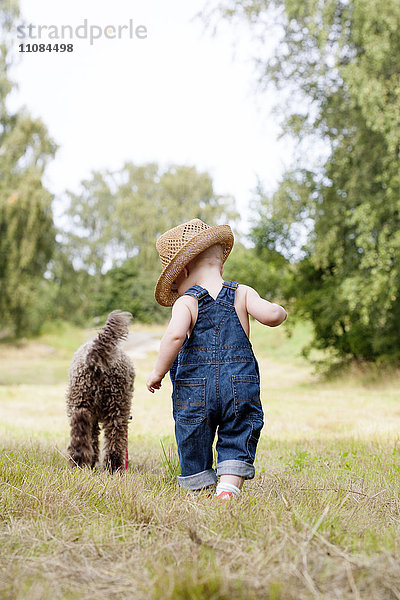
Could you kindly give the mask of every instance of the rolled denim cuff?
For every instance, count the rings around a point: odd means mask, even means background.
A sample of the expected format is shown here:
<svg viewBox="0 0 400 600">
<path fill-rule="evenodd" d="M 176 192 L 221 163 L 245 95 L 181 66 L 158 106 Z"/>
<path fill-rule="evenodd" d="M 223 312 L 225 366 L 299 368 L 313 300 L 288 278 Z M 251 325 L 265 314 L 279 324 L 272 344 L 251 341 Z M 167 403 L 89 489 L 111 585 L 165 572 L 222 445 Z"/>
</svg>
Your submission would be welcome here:
<svg viewBox="0 0 400 600">
<path fill-rule="evenodd" d="M 225 460 L 218 464 L 216 470 L 217 476 L 226 475 L 234 475 L 242 477 L 246 479 L 250 479 L 254 478 L 255 473 L 255 469 L 253 465 L 243 461 L 233 460 Z"/>
<path fill-rule="evenodd" d="M 195 490 L 212 485 L 217 484 L 217 477 L 214 469 L 210 469 L 188 476 L 178 476 L 177 478 L 179 486 L 183 487 L 184 489 L 191 490 Z"/>
</svg>

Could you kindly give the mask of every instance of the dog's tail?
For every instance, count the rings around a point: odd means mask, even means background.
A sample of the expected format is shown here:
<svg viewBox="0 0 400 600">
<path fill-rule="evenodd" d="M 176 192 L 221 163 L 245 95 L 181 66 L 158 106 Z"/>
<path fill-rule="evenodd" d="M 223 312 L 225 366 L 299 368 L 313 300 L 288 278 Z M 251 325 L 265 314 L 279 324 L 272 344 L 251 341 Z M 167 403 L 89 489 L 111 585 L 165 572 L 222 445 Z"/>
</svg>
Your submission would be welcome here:
<svg viewBox="0 0 400 600">
<path fill-rule="evenodd" d="M 97 337 L 93 342 L 87 356 L 87 364 L 94 368 L 107 368 L 115 349 L 119 342 L 127 338 L 129 331 L 128 327 L 133 316 L 128 312 L 122 312 L 118 309 L 109 314 L 105 325 L 100 331 Z"/>
</svg>

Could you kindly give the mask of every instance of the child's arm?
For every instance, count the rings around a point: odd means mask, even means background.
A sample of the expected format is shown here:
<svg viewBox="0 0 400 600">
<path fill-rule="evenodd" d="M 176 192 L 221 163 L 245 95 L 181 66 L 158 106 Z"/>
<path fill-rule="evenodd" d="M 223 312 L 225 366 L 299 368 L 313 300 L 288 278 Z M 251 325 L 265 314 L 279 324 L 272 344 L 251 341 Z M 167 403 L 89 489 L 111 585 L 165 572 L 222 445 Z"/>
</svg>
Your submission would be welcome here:
<svg viewBox="0 0 400 600">
<path fill-rule="evenodd" d="M 189 308 L 186 297 L 181 297 L 175 303 L 172 309 L 172 316 L 167 329 L 161 341 L 159 354 L 154 368 L 147 381 L 147 387 L 149 391 L 153 393 L 156 389 L 160 389 L 162 380 L 171 367 L 181 348 L 185 340 L 191 325 L 192 319 L 192 314 Z"/>
<path fill-rule="evenodd" d="M 263 299 L 259 295 L 253 288 L 247 286 L 243 286 L 246 287 L 246 308 L 248 313 L 261 323 L 268 326 L 273 327 L 280 325 L 285 320 L 287 316 L 285 309 L 281 306 Z"/>
</svg>

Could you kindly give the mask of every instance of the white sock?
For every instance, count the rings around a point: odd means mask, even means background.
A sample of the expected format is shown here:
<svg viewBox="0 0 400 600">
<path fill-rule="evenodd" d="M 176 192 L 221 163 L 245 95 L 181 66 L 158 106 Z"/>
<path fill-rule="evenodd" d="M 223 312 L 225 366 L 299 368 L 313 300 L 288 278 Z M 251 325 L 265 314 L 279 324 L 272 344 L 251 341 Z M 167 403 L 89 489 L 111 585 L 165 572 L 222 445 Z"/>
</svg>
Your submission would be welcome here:
<svg viewBox="0 0 400 600">
<path fill-rule="evenodd" d="M 217 486 L 216 491 L 216 495 L 217 495 L 222 492 L 232 492 L 235 497 L 239 496 L 241 494 L 241 490 L 236 486 L 230 483 L 226 482 L 219 482 Z"/>
</svg>

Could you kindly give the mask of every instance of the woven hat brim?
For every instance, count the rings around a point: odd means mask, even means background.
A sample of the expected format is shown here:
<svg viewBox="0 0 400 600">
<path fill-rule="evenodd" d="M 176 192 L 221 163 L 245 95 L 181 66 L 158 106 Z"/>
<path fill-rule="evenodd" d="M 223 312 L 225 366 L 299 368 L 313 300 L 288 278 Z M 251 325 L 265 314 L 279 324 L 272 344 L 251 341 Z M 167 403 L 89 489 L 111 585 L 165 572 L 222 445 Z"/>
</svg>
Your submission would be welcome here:
<svg viewBox="0 0 400 600">
<path fill-rule="evenodd" d="M 162 272 L 157 282 L 155 290 L 155 297 L 158 303 L 163 306 L 172 306 L 179 297 L 179 294 L 171 289 L 174 282 L 185 266 L 199 254 L 213 245 L 218 243 L 224 245 L 224 253 L 223 262 L 225 262 L 231 252 L 234 242 L 232 231 L 229 225 L 217 225 L 201 232 L 190 239 L 176 254 Z"/>
</svg>

